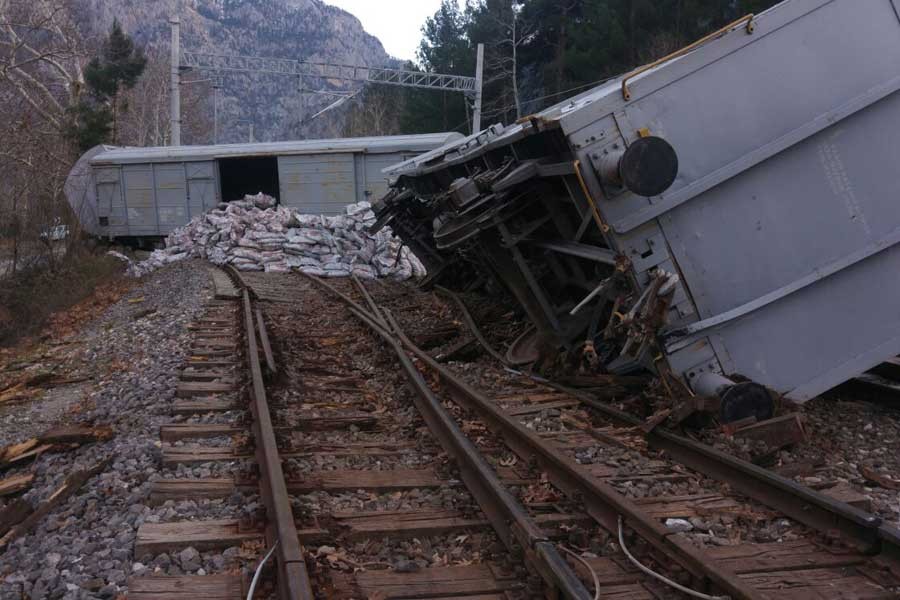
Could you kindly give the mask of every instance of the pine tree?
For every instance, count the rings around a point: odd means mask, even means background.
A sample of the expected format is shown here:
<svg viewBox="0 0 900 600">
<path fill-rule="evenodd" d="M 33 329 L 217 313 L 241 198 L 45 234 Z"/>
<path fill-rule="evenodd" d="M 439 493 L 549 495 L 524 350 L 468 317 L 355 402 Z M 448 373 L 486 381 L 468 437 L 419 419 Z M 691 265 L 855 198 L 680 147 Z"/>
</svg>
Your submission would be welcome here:
<svg viewBox="0 0 900 600">
<path fill-rule="evenodd" d="M 475 53 L 466 37 L 464 17 L 455 0 L 442 0 L 441 5 L 433 17 L 428 18 L 422 30 L 423 36 L 417 55 L 425 71 L 446 74 L 469 75 L 474 71 Z M 407 90 L 404 115 L 401 121 L 404 132 L 417 133 L 456 130 L 468 133 L 468 111 L 465 100 L 460 93 L 430 90 Z"/>
<path fill-rule="evenodd" d="M 78 146 L 80 150 L 84 151 L 100 143 L 109 142 L 116 144 L 118 140 L 118 118 L 121 113 L 128 110 L 127 103 L 120 102 L 120 95 L 123 90 L 133 88 L 144 71 L 147 61 L 143 49 L 135 45 L 133 40 L 123 30 L 116 19 L 102 48 L 101 55 L 92 59 L 85 68 L 84 75 L 88 93 L 71 112 L 71 119 L 67 134 Z"/>
<path fill-rule="evenodd" d="M 467 0 L 465 11 L 460 11 L 455 0 L 444 0 L 438 12 L 425 23 L 419 55 L 420 64 L 428 71 L 471 75 L 474 68 L 476 43 L 486 44 L 486 66 L 484 95 L 485 123 L 515 120 L 517 107 L 524 113 L 536 111 L 575 95 L 601 80 L 621 74 L 678 49 L 747 13 L 757 13 L 777 4 L 776 0 Z M 462 123 L 459 131 L 465 131 L 466 112 L 460 95 L 417 90 L 408 91 L 402 121 L 404 131 L 413 132 L 444 130 Z M 511 33 L 511 24 L 522 25 L 522 30 Z M 522 51 L 513 54 L 518 42 Z"/>
</svg>

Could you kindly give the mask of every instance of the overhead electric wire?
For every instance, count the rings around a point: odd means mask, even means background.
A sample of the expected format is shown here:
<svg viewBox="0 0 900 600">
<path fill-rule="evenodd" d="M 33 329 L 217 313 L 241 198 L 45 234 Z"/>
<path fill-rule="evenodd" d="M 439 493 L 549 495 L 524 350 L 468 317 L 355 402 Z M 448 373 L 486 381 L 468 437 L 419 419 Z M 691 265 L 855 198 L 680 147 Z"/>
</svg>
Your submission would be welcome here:
<svg viewBox="0 0 900 600">
<path fill-rule="evenodd" d="M 614 79 L 619 76 L 615 76 L 593 82 L 581 85 L 554 93 L 524 100 L 519 103 L 522 105 L 570 93 L 576 91 L 592 87 L 606 83 Z M 491 116 L 501 114 L 516 107 L 513 103 L 496 109 L 482 112 L 483 116 Z"/>
</svg>

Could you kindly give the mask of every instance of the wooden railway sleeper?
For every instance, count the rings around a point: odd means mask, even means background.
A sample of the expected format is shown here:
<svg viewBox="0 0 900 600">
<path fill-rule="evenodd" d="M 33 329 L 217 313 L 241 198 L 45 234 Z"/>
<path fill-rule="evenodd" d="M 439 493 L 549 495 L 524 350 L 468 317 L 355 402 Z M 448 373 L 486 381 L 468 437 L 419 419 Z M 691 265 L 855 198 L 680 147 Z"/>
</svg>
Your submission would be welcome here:
<svg viewBox="0 0 900 600">
<path fill-rule="evenodd" d="M 388 311 L 384 311 L 394 329 L 393 333 L 379 325 L 359 304 L 327 283 L 311 276 L 306 277 L 344 301 L 354 314 L 395 349 L 399 349 L 398 357 L 412 365 L 404 348 L 439 375 L 463 405 L 477 412 L 503 435 L 511 449 L 524 460 L 536 458 L 550 478 L 552 483 L 571 496 L 577 491 L 584 499 L 587 512 L 609 532 L 617 531 L 619 516 L 623 517 L 627 525 L 664 555 L 674 560 L 696 577 L 708 581 L 736 600 L 765 600 L 766 596 L 749 586 L 732 570 L 712 560 L 706 553 L 674 535 L 660 524 L 651 519 L 632 502 L 609 485 L 596 480 L 584 472 L 573 460 L 554 451 L 535 434 L 465 382 L 452 375 L 424 351 L 413 344 L 396 323 Z"/>
<path fill-rule="evenodd" d="M 354 315 L 393 348 L 408 380 L 416 392 L 414 402 L 430 429 L 446 452 L 456 460 L 462 479 L 491 523 L 498 536 L 511 553 L 518 544 L 523 551 L 525 561 L 538 573 L 550 589 L 559 590 L 566 598 L 588 600 L 592 597 L 570 566 L 524 508 L 502 483 L 496 473 L 442 405 L 391 331 L 379 324 L 378 317 L 374 317 L 354 302 L 349 308 Z M 375 314 L 383 315 L 384 323 L 397 332 L 399 327 L 388 310 L 383 309 Z M 368 296 L 367 301 L 375 302 Z"/>
</svg>

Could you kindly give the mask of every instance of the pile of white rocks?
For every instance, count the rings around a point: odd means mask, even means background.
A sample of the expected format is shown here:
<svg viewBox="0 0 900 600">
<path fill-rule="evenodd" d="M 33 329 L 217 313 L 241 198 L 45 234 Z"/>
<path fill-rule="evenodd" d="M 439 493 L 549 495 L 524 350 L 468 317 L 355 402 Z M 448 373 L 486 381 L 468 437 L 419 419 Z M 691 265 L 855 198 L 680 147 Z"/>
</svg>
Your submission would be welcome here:
<svg viewBox="0 0 900 600">
<path fill-rule="evenodd" d="M 147 260 L 135 263 L 116 253 L 118 257 L 129 261 L 128 273 L 135 277 L 141 277 L 167 264 L 190 258 L 204 258 L 217 265 L 230 264 L 242 271 L 287 272 L 293 270 L 324 277 L 345 277 L 354 274 L 361 278 L 389 277 L 400 280 L 425 276 L 425 268 L 410 250 L 385 227 L 375 234 L 369 234 L 367 229 L 377 220 L 368 201 L 347 206 L 344 215 L 330 216 L 300 214 L 296 210 L 276 205 L 276 200 L 262 193 L 236 201 L 221 204 L 215 209 L 194 219 L 168 236 L 165 249 L 154 251 Z"/>
</svg>

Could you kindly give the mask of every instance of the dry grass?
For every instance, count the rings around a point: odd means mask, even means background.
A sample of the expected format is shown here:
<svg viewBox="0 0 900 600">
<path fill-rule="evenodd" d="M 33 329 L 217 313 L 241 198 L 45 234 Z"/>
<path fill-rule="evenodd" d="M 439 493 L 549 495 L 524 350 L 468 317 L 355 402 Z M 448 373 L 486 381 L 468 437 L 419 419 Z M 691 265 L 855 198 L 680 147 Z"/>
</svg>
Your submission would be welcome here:
<svg viewBox="0 0 900 600">
<path fill-rule="evenodd" d="M 27 336 L 35 335 L 47 324 L 54 313 L 62 313 L 86 301 L 99 288 L 103 289 L 109 284 L 121 281 L 123 277 L 123 264 L 100 250 L 94 251 L 76 245 L 59 263 L 54 271 L 39 269 L 21 273 L 2 281 L 0 288 L 0 346 L 8 346 Z"/>
</svg>

